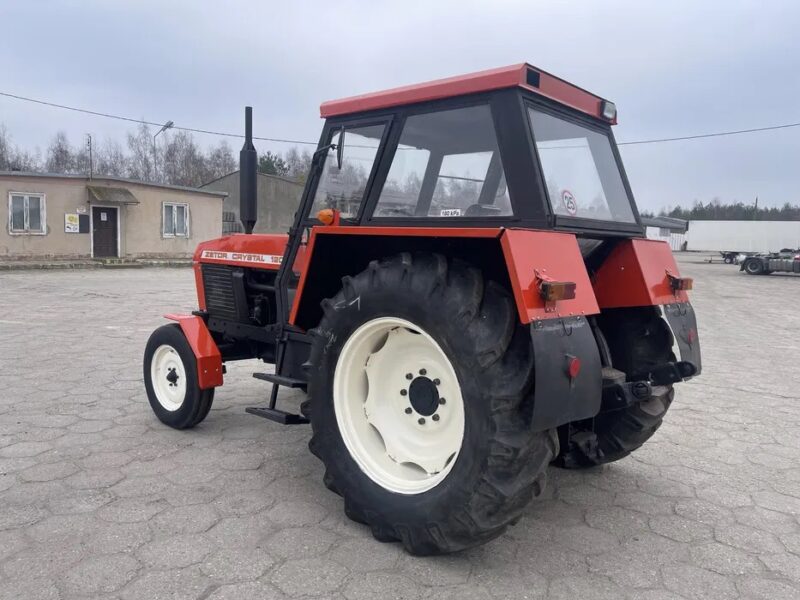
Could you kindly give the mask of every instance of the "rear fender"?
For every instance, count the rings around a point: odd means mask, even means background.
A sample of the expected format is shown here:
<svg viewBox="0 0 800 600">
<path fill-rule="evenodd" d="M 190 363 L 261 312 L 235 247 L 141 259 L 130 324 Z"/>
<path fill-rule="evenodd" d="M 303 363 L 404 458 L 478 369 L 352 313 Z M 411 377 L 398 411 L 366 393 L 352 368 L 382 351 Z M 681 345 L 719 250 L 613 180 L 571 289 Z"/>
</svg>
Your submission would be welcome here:
<svg viewBox="0 0 800 600">
<path fill-rule="evenodd" d="M 194 315 L 167 314 L 163 316 L 179 324 L 197 360 L 198 386 L 202 389 L 209 389 L 223 385 L 223 368 L 220 352 L 203 319 Z"/>
<path fill-rule="evenodd" d="M 592 417 L 599 411 L 602 392 L 602 373 L 598 347 L 586 317 L 600 312 L 575 235 L 560 232 L 493 228 L 353 227 L 345 226 L 314 227 L 309 241 L 308 268 L 302 275 L 290 321 L 306 330 L 315 327 L 321 317 L 320 301 L 335 294 L 341 286 L 341 278 L 346 275 L 354 275 L 367 267 L 369 261 L 399 253 L 416 251 L 437 252 L 467 261 L 482 270 L 486 277 L 506 286 L 512 291 L 520 324 L 529 328 L 534 350 L 535 383 L 533 425 L 536 430 L 548 429 L 570 421 Z M 576 283 L 575 298 L 546 303 L 538 291 L 543 276 L 550 280 Z M 571 359 L 578 359 L 580 367 L 578 373 L 569 374 Z"/>
<path fill-rule="evenodd" d="M 685 291 L 672 289 L 669 276 L 680 277 L 679 271 L 669 246 L 666 242 L 636 238 L 622 241 L 614 248 L 593 277 L 593 285 L 596 298 L 601 309 L 630 307 L 663 305 L 688 302 L 688 296 Z"/>
</svg>

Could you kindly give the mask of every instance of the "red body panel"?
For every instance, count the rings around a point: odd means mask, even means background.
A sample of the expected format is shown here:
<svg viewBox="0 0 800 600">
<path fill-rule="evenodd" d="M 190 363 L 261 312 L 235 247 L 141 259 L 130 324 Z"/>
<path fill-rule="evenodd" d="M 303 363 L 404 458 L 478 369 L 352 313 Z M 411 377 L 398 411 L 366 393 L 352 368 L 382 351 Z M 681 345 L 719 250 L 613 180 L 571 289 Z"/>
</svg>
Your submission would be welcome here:
<svg viewBox="0 0 800 600">
<path fill-rule="evenodd" d="M 323 118 L 393 107 L 506 88 L 521 87 L 571 107 L 594 117 L 602 117 L 602 98 L 530 65 L 524 63 L 438 80 L 325 102 L 320 106 L 320 113 Z M 539 74 L 539 87 L 534 87 L 527 84 L 527 75 L 530 70 Z"/>
<path fill-rule="evenodd" d="M 275 270 L 279 268 L 288 240 L 288 234 L 236 234 L 200 243 L 197 248 L 194 255 L 194 261 L 204 263 L 254 267 Z M 295 268 L 300 270 L 304 269 L 306 260 L 303 245 L 298 250 Z"/>
<path fill-rule="evenodd" d="M 669 246 L 666 242 L 643 239 L 630 239 L 622 242 L 614 249 L 593 278 L 594 291 L 600 308 L 612 308 L 657 305 L 688 302 L 688 296 L 685 291 L 672 291 L 667 272 L 677 277 L 681 276 Z"/>
<path fill-rule="evenodd" d="M 201 318 L 193 315 L 166 314 L 165 318 L 178 322 L 197 360 L 198 385 L 202 389 L 208 389 L 221 386 L 223 382 L 222 362 L 219 350 L 204 322 Z"/>
<path fill-rule="evenodd" d="M 600 312 L 575 235 L 548 231 L 522 230 L 509 229 L 502 234 L 501 242 L 521 323 L 528 323 L 532 321 L 578 315 L 590 315 Z M 552 307 L 547 307 L 539 293 L 537 272 L 556 281 L 572 282 L 576 284 L 575 298 L 556 301 Z"/>
</svg>

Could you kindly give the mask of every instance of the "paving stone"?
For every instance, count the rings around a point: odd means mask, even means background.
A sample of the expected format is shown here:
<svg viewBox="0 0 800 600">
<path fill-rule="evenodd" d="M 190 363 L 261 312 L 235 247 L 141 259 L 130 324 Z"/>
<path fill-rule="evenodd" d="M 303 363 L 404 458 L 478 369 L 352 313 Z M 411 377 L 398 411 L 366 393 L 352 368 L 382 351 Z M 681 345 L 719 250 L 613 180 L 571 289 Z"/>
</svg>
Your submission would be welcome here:
<svg viewBox="0 0 800 600">
<path fill-rule="evenodd" d="M 141 385 L 141 350 L 165 311 L 194 309 L 194 281 L 191 271 L 150 269 L 130 272 L 0 274 L 0 309 L 7 320 L 24 322 L 31 310 L 47 316 L 47 336 L 20 336 L 14 325 L 0 324 L 0 356 L 14 355 L 14 371 L 0 371 L 0 534 L 0 598 L 278 598 L 290 595 L 337 600 L 364 597 L 491 599 L 569 597 L 671 600 L 678 598 L 797 598 L 800 592 L 800 367 L 756 385 L 743 384 L 736 363 L 766 371 L 785 359 L 787 348 L 795 347 L 800 318 L 777 308 L 791 303 L 793 293 L 784 280 L 748 278 L 723 265 L 697 264 L 680 255 L 681 269 L 702 283 L 692 297 L 700 320 L 705 370 L 702 377 L 680 386 L 663 426 L 646 445 L 617 463 L 586 470 L 549 470 L 550 484 L 542 500 L 528 505 L 517 525 L 489 544 L 448 557 L 409 557 L 399 544 L 375 542 L 368 528 L 344 517 L 341 498 L 323 488 L 321 464 L 307 452 L 309 427 L 283 428 L 245 414 L 243 407 L 263 402 L 265 387 L 251 378 L 257 362 L 232 363 L 209 418 L 194 430 L 176 431 L 163 426 L 151 413 Z M 766 284 L 777 298 L 755 322 L 746 318 Z M 74 315 L 91 315 L 101 335 L 74 336 Z M 305 396 L 300 391 L 282 391 L 281 404 L 295 409 Z M 36 388 L 17 384 L 22 372 L 36 375 Z M 52 289 L 57 297 L 31 293 L 31 289 Z"/>
<path fill-rule="evenodd" d="M 690 565 L 676 565 L 662 568 L 662 576 L 665 587 L 669 590 L 680 594 L 684 597 L 693 600 L 729 600 L 738 596 L 733 582 L 724 576 L 714 572 Z"/>
<path fill-rule="evenodd" d="M 271 581 L 284 592 L 290 596 L 313 595 L 326 595 L 338 589 L 343 583 L 348 574 L 347 569 L 332 561 L 316 558 L 289 560 L 272 573 Z"/>
<path fill-rule="evenodd" d="M 342 591 L 343 596 L 349 600 L 371 600 L 378 597 L 388 600 L 416 600 L 422 597 L 422 589 L 412 580 L 405 576 L 394 573 L 372 572 L 356 578 L 352 578 Z"/>
<path fill-rule="evenodd" d="M 245 582 L 239 583 L 223 585 L 214 590 L 207 598 L 207 600 L 241 600 L 245 599 L 272 600 L 286 597 L 269 584 L 262 582 Z"/>
<path fill-rule="evenodd" d="M 214 550 L 214 544 L 203 536 L 198 534 L 187 534 L 183 535 L 176 535 L 165 538 L 155 539 L 140 546 L 135 555 L 146 565 L 160 569 L 175 569 L 189 566 L 200 562 Z"/>
<path fill-rule="evenodd" d="M 210 581 L 204 577 L 197 567 L 185 569 L 155 570 L 146 572 L 127 585 L 121 592 L 120 596 L 125 600 L 151 600 L 155 599 L 162 600 L 195 600 L 201 597 L 210 586 Z"/>
<path fill-rule="evenodd" d="M 336 535 L 326 530 L 319 528 L 305 528 L 299 527 L 282 529 L 273 534 L 262 544 L 265 549 L 275 556 L 285 558 L 306 558 L 324 554 L 338 539 Z"/>
<path fill-rule="evenodd" d="M 694 565 L 725 575 L 739 575 L 757 573 L 764 569 L 757 559 L 741 550 L 727 545 L 714 542 L 709 542 L 690 548 L 690 555 Z"/>
<path fill-rule="evenodd" d="M 0 600 L 60 600 L 61 596 L 54 580 L 42 577 L 35 578 L 15 579 L 0 579 Z"/>
<path fill-rule="evenodd" d="M 89 558 L 72 567 L 66 574 L 64 578 L 64 586 L 68 594 L 73 596 L 113 592 L 119 589 L 134 577 L 139 569 L 140 565 L 132 556 L 124 554 L 100 556 Z"/>
<path fill-rule="evenodd" d="M 347 539 L 336 545 L 330 556 L 333 560 L 346 567 L 352 572 L 391 571 L 395 566 L 402 555 L 402 550 L 399 544 L 376 543 L 371 535 Z"/>
<path fill-rule="evenodd" d="M 200 566 L 204 574 L 218 581 L 228 582 L 247 581 L 257 579 L 273 566 L 275 561 L 265 550 L 258 548 L 239 549 L 235 548 L 224 548 L 210 555 Z"/>
<path fill-rule="evenodd" d="M 156 515 L 152 520 L 154 530 L 160 536 L 175 534 L 201 533 L 206 531 L 219 521 L 220 517 L 213 506 L 200 504 L 187 506 L 170 507 Z"/>
<path fill-rule="evenodd" d="M 710 539 L 713 534 L 712 528 L 708 526 L 686 518 L 674 515 L 668 516 L 658 516 L 650 518 L 649 523 L 651 530 L 656 533 L 679 542 L 691 542 Z"/>
</svg>

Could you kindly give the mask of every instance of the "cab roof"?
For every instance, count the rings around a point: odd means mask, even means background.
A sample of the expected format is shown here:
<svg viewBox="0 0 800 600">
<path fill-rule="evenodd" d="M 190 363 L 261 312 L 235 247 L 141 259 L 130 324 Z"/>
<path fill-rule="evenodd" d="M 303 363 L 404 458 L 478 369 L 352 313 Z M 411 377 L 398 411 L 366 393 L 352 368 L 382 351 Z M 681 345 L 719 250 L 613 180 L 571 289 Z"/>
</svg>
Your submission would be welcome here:
<svg viewBox="0 0 800 600">
<path fill-rule="evenodd" d="M 326 118 L 383 109 L 489 91 L 516 87 L 524 89 L 605 121 L 616 124 L 616 109 L 612 118 L 604 117 L 604 105 L 613 105 L 602 98 L 533 66 L 525 63 L 473 73 L 324 102 L 320 107 L 320 117 Z"/>
</svg>

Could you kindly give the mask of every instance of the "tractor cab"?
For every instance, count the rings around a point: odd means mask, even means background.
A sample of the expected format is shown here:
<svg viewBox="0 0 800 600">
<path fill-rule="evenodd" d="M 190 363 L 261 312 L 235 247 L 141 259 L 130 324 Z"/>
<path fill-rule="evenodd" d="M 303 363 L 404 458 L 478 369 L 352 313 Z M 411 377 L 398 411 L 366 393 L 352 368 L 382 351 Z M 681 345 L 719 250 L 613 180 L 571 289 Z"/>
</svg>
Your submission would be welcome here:
<svg viewBox="0 0 800 600">
<path fill-rule="evenodd" d="M 328 152 L 321 159 L 319 176 L 308 180 L 313 199 L 305 222 L 312 226 L 320 209 L 331 208 L 339 212 L 342 224 L 382 226 L 423 226 L 446 227 L 494 226 L 565 230 L 602 236 L 642 235 L 642 228 L 611 129 L 617 118 L 614 104 L 529 65 L 525 64 L 324 103 L 320 113 L 326 120 L 319 146 Z"/>
</svg>

